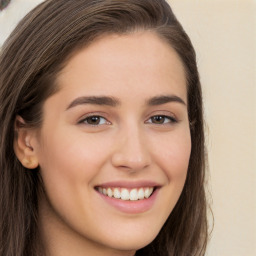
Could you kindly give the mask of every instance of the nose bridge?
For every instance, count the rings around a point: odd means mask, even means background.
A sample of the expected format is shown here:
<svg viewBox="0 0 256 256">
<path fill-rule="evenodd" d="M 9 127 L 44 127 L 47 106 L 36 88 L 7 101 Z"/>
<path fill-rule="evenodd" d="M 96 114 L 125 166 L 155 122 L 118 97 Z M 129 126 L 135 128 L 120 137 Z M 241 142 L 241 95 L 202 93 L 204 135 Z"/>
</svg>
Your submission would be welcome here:
<svg viewBox="0 0 256 256">
<path fill-rule="evenodd" d="M 114 166 L 118 167 L 122 167 L 134 171 L 143 169 L 150 164 L 150 156 L 146 141 L 146 137 L 143 131 L 143 128 L 138 125 L 128 125 L 121 130 L 117 139 L 117 146 L 114 153 L 112 157 L 112 162 Z"/>
</svg>

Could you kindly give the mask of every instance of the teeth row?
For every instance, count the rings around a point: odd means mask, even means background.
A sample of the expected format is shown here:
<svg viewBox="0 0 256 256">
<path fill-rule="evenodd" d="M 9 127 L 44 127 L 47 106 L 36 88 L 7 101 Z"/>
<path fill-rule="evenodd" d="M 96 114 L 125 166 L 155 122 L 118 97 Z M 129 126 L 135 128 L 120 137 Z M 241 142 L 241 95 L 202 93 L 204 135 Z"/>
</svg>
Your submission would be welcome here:
<svg viewBox="0 0 256 256">
<path fill-rule="evenodd" d="M 134 201 L 141 200 L 147 198 L 149 198 L 153 192 L 153 187 L 143 188 L 136 189 L 136 188 L 129 190 L 125 188 L 106 188 L 98 187 L 97 190 L 101 193 L 109 197 L 113 197 L 117 199 L 126 200 L 126 201 L 129 200 Z"/>
</svg>

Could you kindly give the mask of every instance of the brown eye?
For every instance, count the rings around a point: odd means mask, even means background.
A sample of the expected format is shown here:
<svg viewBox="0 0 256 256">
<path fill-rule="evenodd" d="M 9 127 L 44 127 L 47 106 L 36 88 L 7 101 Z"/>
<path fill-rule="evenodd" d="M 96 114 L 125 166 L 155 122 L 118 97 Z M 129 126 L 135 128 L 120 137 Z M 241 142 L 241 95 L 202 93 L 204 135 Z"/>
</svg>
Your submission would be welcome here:
<svg viewBox="0 0 256 256">
<path fill-rule="evenodd" d="M 94 126 L 106 124 L 109 122 L 103 117 L 99 116 L 90 116 L 88 117 L 87 117 L 80 121 L 79 123 L 85 123 L 83 124 L 94 125 Z"/>
<path fill-rule="evenodd" d="M 176 123 L 177 121 L 176 119 L 170 116 L 161 115 L 157 115 L 150 118 L 150 123 L 157 124 L 161 125 L 160 124 Z"/>
<path fill-rule="evenodd" d="M 159 124 L 163 124 L 165 121 L 165 117 L 163 116 L 155 116 L 150 119 L 152 119 L 152 123 Z"/>
</svg>

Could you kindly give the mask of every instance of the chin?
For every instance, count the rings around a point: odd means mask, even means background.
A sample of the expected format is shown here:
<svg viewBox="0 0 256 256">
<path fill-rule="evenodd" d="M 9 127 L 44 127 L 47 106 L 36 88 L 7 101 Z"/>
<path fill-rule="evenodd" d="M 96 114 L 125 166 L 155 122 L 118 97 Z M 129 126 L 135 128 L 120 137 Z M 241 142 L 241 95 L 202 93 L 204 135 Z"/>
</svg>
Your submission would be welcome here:
<svg viewBox="0 0 256 256">
<path fill-rule="evenodd" d="M 142 232 L 139 232 L 139 234 L 134 234 L 134 232 L 131 234 L 127 234 L 123 233 L 123 235 L 118 235 L 117 237 L 113 235 L 109 240 L 110 236 L 108 237 L 107 246 L 110 247 L 117 249 L 115 250 L 126 251 L 138 250 L 142 248 L 143 248 L 149 244 L 155 239 L 158 234 L 158 232 L 154 232 L 151 230 L 146 229 Z"/>
</svg>

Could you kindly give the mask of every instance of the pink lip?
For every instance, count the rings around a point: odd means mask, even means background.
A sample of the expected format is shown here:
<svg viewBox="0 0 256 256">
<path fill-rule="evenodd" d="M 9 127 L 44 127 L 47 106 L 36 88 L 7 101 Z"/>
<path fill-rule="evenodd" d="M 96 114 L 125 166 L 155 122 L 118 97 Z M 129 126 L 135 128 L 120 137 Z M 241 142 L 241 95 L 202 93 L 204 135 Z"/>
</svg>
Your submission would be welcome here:
<svg viewBox="0 0 256 256">
<path fill-rule="evenodd" d="M 158 193 L 161 187 L 157 184 L 152 182 L 137 182 L 133 183 L 123 182 L 111 182 L 109 183 L 105 183 L 101 185 L 97 186 L 98 187 L 115 187 L 130 188 L 149 187 L 153 187 L 155 188 L 153 193 L 149 198 L 141 200 L 133 201 L 128 200 L 126 201 L 112 197 L 109 197 L 101 193 L 95 189 L 95 190 L 104 202 L 120 211 L 124 213 L 133 214 L 137 214 L 145 212 L 151 209 L 153 206 L 157 198 Z"/>
</svg>

